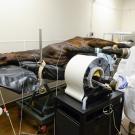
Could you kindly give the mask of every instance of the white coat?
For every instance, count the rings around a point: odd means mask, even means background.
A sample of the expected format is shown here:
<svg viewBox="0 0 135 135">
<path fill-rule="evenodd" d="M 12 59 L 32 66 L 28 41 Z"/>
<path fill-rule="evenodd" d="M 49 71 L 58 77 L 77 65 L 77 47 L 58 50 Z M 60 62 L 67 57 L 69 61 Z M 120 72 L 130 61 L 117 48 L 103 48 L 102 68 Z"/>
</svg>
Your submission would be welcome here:
<svg viewBox="0 0 135 135">
<path fill-rule="evenodd" d="M 122 59 L 120 63 L 117 71 L 116 74 L 120 74 L 126 76 L 128 83 L 128 87 L 124 90 L 125 94 L 124 112 L 127 117 L 129 118 L 132 123 L 135 123 L 135 46 L 131 48 L 131 54 L 129 58 L 125 60 L 123 58 L 123 61 Z"/>
</svg>

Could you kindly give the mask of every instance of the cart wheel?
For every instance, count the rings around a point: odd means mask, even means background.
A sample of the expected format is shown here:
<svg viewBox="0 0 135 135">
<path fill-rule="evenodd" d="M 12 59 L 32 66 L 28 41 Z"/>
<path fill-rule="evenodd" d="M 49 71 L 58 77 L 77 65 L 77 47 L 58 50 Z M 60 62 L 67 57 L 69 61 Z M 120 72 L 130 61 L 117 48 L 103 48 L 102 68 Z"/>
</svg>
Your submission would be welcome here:
<svg viewBox="0 0 135 135">
<path fill-rule="evenodd" d="M 38 134 L 46 134 L 48 130 L 48 129 L 47 125 L 41 125 L 39 128 Z"/>
</svg>

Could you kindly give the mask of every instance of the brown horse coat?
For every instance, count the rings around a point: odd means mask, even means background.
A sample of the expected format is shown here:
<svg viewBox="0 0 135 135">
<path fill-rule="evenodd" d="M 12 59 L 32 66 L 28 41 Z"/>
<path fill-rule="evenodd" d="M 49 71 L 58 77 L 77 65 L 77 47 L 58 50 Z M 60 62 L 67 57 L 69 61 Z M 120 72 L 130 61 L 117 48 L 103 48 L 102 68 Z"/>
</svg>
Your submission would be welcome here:
<svg viewBox="0 0 135 135">
<path fill-rule="evenodd" d="M 56 64 L 60 65 L 64 65 L 75 55 L 79 53 L 90 53 L 95 47 L 102 48 L 107 46 L 111 46 L 116 45 L 119 47 L 123 47 L 125 46 L 124 44 L 120 44 L 105 40 L 96 38 L 86 38 L 76 37 L 60 43 L 59 43 L 48 45 L 48 46 L 43 48 L 43 58 L 47 64 L 51 64 L 56 65 Z M 20 61 L 38 61 L 40 57 L 40 55 L 39 50 L 29 50 L 27 51 L 18 52 L 14 52 L 8 53 L 0 54 L 0 65 L 7 64 L 16 64 Z"/>
</svg>

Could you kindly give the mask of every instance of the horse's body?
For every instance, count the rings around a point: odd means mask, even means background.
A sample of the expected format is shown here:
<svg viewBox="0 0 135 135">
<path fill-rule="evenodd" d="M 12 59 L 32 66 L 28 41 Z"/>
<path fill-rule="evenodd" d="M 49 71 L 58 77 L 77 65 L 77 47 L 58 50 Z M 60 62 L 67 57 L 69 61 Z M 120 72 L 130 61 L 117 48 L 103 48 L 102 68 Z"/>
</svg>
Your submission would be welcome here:
<svg viewBox="0 0 135 135">
<path fill-rule="evenodd" d="M 75 38 L 59 43 L 48 45 L 48 46 L 43 48 L 43 58 L 47 64 L 51 64 L 53 65 L 57 64 L 59 65 L 63 65 L 67 64 L 68 61 L 75 55 L 79 53 L 85 53 L 92 52 L 89 50 L 93 50 L 95 47 L 102 48 L 107 46 L 111 46 L 116 45 L 121 47 L 123 46 L 124 48 L 124 45 L 119 43 L 119 44 L 109 41 L 101 39 L 93 38 L 87 38 L 75 37 Z M 16 64 L 20 61 L 38 61 L 40 57 L 40 53 L 39 50 L 29 50 L 27 51 L 18 52 L 14 52 L 8 53 L 0 54 L 0 65 L 7 64 Z"/>
</svg>

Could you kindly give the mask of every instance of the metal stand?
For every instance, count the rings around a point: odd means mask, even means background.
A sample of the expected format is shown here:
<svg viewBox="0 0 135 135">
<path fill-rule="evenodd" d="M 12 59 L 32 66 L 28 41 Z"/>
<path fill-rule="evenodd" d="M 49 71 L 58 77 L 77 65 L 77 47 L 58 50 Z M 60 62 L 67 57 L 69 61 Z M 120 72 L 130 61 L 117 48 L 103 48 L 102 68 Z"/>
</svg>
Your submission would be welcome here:
<svg viewBox="0 0 135 135">
<path fill-rule="evenodd" d="M 42 31 L 43 30 L 39 29 L 39 41 L 40 57 L 39 66 L 38 77 L 40 85 L 39 90 L 34 92 L 35 93 L 31 94 L 33 95 L 23 99 L 23 103 L 22 100 L 17 101 L 17 105 L 18 103 L 19 107 L 23 107 L 23 111 L 30 115 L 32 117 L 39 123 L 39 127 L 40 133 L 46 132 L 46 125 L 52 122 L 53 122 L 54 114 L 54 100 L 56 88 L 60 91 L 58 92 L 62 92 L 63 89 L 64 91 L 65 86 L 65 82 L 62 82 L 60 83 L 56 86 L 56 85 L 57 83 L 53 81 L 53 85 L 52 83 L 49 87 L 50 82 L 46 81 L 48 80 L 43 79 L 43 77 L 42 73 L 45 66 L 46 65 L 42 57 Z"/>
<path fill-rule="evenodd" d="M 48 92 L 43 94 L 37 93 L 39 92 L 34 92 L 33 95 L 28 97 L 24 98 L 23 103 L 23 112 L 24 112 L 29 115 L 36 120 L 39 125 L 40 129 L 38 130 L 42 130 L 42 128 L 53 122 L 54 116 L 54 107 L 55 103 L 54 102 L 55 92 L 56 86 L 51 87 L 46 84 L 47 86 Z M 58 89 L 59 93 L 63 93 L 63 91 L 65 88 L 66 87 L 65 82 L 60 82 L 57 87 L 58 87 Z M 22 100 L 20 100 L 16 102 L 21 109 L 22 106 Z M 51 86 L 55 84 L 57 82 L 53 82 L 53 84 L 50 84 Z"/>
</svg>

